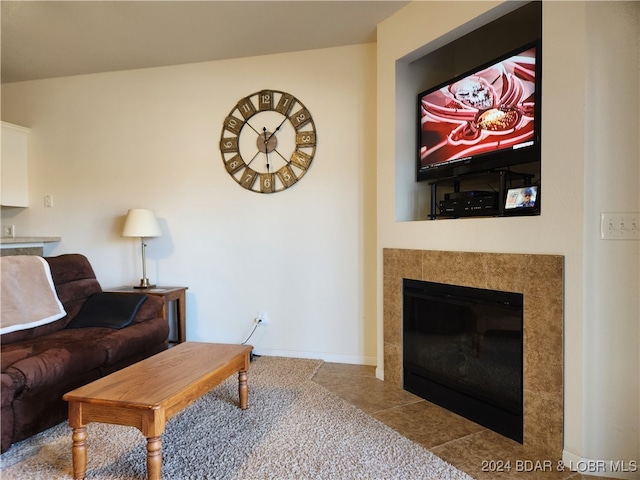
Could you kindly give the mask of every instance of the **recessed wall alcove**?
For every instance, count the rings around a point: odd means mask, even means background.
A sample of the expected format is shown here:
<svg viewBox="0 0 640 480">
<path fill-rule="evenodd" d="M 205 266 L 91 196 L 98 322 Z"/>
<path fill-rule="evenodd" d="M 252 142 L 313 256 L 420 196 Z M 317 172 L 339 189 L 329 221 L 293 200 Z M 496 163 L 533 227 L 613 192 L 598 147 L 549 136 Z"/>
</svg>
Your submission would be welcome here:
<svg viewBox="0 0 640 480">
<path fill-rule="evenodd" d="M 384 379 L 402 388 L 402 284 L 403 278 L 519 293 L 523 293 L 523 341 L 524 447 L 533 454 L 545 459 L 561 459 L 563 446 L 563 275 L 564 257 L 555 255 L 483 253 L 394 249 L 384 248 L 383 253 L 383 317 L 384 339 Z"/>
<path fill-rule="evenodd" d="M 470 31 L 470 25 L 466 24 L 397 60 L 395 65 L 396 103 L 395 211 L 396 221 L 408 221 L 429 220 L 431 201 L 429 182 L 416 182 L 417 108 L 417 94 L 509 52 L 529 42 L 542 38 L 542 2 L 536 1 L 524 4 L 514 2 L 513 10 L 504 15 L 503 9 L 490 11 L 473 25 L 482 24 Z M 518 165 L 517 172 L 531 174 L 536 181 L 541 177 L 540 162 Z M 472 176 L 465 189 L 487 189 L 487 181 L 483 176 L 476 179 Z"/>
</svg>

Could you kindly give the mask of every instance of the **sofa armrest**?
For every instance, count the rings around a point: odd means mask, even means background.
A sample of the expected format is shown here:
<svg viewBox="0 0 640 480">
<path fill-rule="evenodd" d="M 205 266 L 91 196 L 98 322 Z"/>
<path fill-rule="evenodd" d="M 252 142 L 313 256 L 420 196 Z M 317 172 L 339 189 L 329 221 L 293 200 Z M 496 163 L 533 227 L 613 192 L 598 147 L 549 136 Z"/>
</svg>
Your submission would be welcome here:
<svg viewBox="0 0 640 480">
<path fill-rule="evenodd" d="M 142 304 L 138 310 L 136 315 L 134 318 L 133 323 L 137 323 L 141 322 L 162 316 L 162 310 L 164 305 L 164 301 L 163 297 L 158 296 L 154 295 L 147 295 L 147 299 Z"/>
</svg>

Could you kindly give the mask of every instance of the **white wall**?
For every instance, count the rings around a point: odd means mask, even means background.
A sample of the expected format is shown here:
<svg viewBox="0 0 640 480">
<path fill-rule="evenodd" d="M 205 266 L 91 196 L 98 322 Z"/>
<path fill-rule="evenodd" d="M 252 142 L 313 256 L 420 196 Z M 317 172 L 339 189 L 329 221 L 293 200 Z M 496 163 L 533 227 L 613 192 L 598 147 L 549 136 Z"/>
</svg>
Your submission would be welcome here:
<svg viewBox="0 0 640 480">
<path fill-rule="evenodd" d="M 638 92 L 639 43 L 638 4 L 633 2 L 544 2 L 543 7 L 543 65 L 542 184 L 544 199 L 542 215 L 535 217 L 425 221 L 404 221 L 397 204 L 416 202 L 416 186 L 402 191 L 404 180 L 395 175 L 413 174 L 415 142 L 402 125 L 415 116 L 413 103 L 404 101 L 399 89 L 411 85 L 410 70 L 405 64 L 518 7 L 517 2 L 413 2 L 378 26 L 378 374 L 382 377 L 382 248 L 398 248 L 485 252 L 556 254 L 565 256 L 564 362 L 565 411 L 565 460 L 638 460 L 640 445 L 639 346 L 640 255 L 638 242 L 599 241 L 599 212 L 640 212 L 638 132 L 640 128 Z M 614 475 L 637 479 L 637 471 Z"/>
<path fill-rule="evenodd" d="M 594 2 L 585 9 L 587 30 L 594 33 L 587 36 L 587 70 L 589 74 L 586 85 L 586 115 L 584 247 L 586 252 L 584 283 L 585 296 L 584 339 L 584 442 L 582 457 L 596 459 L 639 459 L 640 453 L 640 269 L 639 242 L 602 241 L 597 234 L 599 227 L 599 212 L 640 212 L 640 206 L 640 17 L 640 2 Z M 640 478 L 640 471 L 635 471 L 635 478 Z"/>
<path fill-rule="evenodd" d="M 258 354 L 309 357 L 351 363 L 376 364 L 375 275 L 365 279 L 366 268 L 374 269 L 375 201 L 375 45 L 370 44 L 314 51 L 8 84 L 2 86 L 2 120 L 31 128 L 29 168 L 31 206 L 27 209 L 3 209 L 3 224 L 9 217 L 20 235 L 62 236 L 62 242 L 45 250 L 47 256 L 79 251 L 89 258 L 103 287 L 138 284 L 141 276 L 139 241 L 119 237 L 128 208 L 152 208 L 160 219 L 163 237 L 147 240 L 148 278 L 162 285 L 187 285 L 187 338 L 192 341 L 241 342 L 249 335 L 258 309 L 267 311 L 271 324 L 259 328 L 250 341 Z M 301 100 L 310 111 L 317 126 L 317 152 L 311 168 L 300 182 L 287 190 L 270 195 L 245 191 L 225 171 L 218 147 L 223 121 L 240 98 L 265 88 L 287 91 Z M 43 195 L 53 194 L 54 208 L 43 208 Z"/>
</svg>

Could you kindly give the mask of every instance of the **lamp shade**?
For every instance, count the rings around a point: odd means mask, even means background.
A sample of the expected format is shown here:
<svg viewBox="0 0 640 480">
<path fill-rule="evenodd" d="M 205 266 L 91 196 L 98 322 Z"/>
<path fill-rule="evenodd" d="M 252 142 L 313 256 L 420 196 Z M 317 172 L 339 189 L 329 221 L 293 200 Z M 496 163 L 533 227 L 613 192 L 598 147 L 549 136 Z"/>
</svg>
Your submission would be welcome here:
<svg viewBox="0 0 640 480">
<path fill-rule="evenodd" d="M 122 234 L 123 237 L 158 237 L 162 235 L 157 219 L 153 210 L 145 209 L 130 209 L 128 212 Z"/>
</svg>

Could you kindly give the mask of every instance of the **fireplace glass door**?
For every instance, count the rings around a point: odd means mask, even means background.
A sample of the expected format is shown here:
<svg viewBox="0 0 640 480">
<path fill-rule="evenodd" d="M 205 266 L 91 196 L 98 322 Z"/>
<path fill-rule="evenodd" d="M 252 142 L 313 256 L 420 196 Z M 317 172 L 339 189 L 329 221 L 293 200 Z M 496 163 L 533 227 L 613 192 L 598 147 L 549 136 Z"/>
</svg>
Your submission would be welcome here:
<svg viewBox="0 0 640 480">
<path fill-rule="evenodd" d="M 521 294 L 404 279 L 403 286 L 403 354 L 404 388 L 409 391 L 520 442 L 523 438 L 523 379 L 522 375 L 523 355 L 523 299 Z"/>
</svg>

